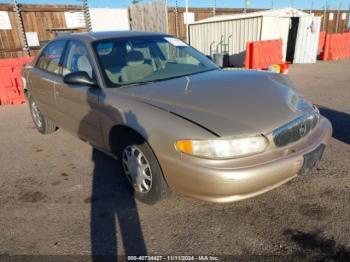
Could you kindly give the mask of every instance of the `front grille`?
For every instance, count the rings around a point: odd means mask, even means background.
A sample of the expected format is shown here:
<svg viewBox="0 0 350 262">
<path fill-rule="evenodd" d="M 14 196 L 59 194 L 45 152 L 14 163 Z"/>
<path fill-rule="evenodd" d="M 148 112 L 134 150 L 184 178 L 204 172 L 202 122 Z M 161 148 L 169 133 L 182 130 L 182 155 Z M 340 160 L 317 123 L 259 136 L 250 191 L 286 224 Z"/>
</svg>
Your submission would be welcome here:
<svg viewBox="0 0 350 262">
<path fill-rule="evenodd" d="M 316 126 L 319 121 L 319 112 L 313 112 L 301 116 L 281 127 L 275 130 L 272 134 L 274 142 L 277 147 L 282 147 L 295 142 L 308 135 Z"/>
</svg>

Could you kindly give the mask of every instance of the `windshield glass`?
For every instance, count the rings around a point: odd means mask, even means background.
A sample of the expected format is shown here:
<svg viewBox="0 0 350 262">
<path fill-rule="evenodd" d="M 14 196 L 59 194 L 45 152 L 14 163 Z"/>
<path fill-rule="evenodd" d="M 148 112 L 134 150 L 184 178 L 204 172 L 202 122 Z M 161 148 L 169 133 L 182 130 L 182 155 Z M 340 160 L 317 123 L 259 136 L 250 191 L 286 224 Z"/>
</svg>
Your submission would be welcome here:
<svg viewBox="0 0 350 262">
<path fill-rule="evenodd" d="M 215 64 L 202 54 L 185 43 L 175 38 L 166 36 L 146 36 L 141 37 L 135 37 L 111 39 L 94 42 L 94 49 L 97 55 L 103 74 L 108 86 L 116 87 L 141 83 L 164 80 L 213 70 L 218 68 Z"/>
</svg>

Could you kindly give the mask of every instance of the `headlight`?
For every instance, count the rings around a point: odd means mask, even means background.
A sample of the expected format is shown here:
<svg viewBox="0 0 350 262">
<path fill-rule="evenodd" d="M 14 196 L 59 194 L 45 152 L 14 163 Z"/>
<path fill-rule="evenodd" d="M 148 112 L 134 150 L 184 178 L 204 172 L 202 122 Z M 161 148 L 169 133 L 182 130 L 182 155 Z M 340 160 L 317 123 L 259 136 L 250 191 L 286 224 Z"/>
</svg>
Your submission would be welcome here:
<svg viewBox="0 0 350 262">
<path fill-rule="evenodd" d="M 195 156 L 204 158 L 217 159 L 224 159 L 241 157 L 259 153 L 263 152 L 266 148 L 268 143 L 266 138 L 262 136 L 253 137 L 230 139 L 201 140 L 181 140 L 176 142 L 175 146 L 177 150 L 183 153 Z"/>
</svg>

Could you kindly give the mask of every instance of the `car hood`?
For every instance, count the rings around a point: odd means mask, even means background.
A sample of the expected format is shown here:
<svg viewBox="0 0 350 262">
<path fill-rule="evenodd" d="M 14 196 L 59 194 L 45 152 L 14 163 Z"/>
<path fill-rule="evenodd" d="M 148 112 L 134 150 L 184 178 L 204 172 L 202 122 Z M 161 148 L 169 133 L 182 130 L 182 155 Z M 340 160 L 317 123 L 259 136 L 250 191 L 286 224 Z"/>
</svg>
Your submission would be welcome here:
<svg viewBox="0 0 350 262">
<path fill-rule="evenodd" d="M 140 86 L 133 86 L 122 88 L 122 91 L 143 102 L 168 111 L 198 124 L 222 137 L 248 135 L 267 134 L 312 108 L 309 104 L 301 110 L 298 109 L 301 97 L 295 91 L 287 77 L 278 74 L 255 71 L 228 71 L 217 70 L 184 77 L 152 83 Z"/>
</svg>

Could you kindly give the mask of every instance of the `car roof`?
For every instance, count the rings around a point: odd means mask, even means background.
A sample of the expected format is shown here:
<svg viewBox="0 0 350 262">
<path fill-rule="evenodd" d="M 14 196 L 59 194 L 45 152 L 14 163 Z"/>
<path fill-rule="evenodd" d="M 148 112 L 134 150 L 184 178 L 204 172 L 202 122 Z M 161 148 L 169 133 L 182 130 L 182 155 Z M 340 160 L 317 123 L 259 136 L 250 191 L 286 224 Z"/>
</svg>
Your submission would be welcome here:
<svg viewBox="0 0 350 262">
<path fill-rule="evenodd" d="M 79 39 L 83 41 L 91 42 L 91 41 L 108 39 L 115 38 L 133 37 L 138 36 L 164 36 L 168 34 L 162 33 L 151 32 L 131 31 L 104 31 L 102 32 L 92 32 L 76 33 L 65 35 L 59 36 L 55 39 Z"/>
</svg>

